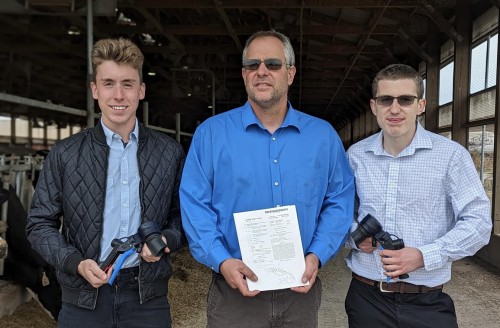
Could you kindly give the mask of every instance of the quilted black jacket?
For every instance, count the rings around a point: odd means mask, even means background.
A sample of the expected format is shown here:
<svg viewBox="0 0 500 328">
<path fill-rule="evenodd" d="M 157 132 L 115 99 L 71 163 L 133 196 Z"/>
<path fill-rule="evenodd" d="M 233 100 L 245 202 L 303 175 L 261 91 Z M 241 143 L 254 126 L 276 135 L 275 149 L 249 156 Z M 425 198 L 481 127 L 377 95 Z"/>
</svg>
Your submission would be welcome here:
<svg viewBox="0 0 500 328">
<path fill-rule="evenodd" d="M 85 130 L 55 144 L 46 159 L 37 184 L 31 208 L 28 215 L 27 236 L 33 248 L 48 262 L 56 268 L 58 279 L 62 289 L 62 301 L 84 308 L 94 309 L 99 289 L 94 288 L 77 273 L 77 266 L 84 259 L 98 260 L 100 251 L 106 188 L 107 162 L 109 151 L 101 123 L 95 127 Z M 182 245 L 182 236 L 178 189 L 184 161 L 184 153 L 180 145 L 169 137 L 140 125 L 139 129 L 138 158 L 140 182 L 141 221 L 156 221 L 162 229 L 162 233 L 169 241 L 169 247 L 173 252 Z M 139 286 L 141 302 L 160 296 L 166 296 L 168 280 L 173 273 L 169 255 L 164 254 L 160 261 L 152 263 L 141 261 L 139 272 Z"/>
</svg>

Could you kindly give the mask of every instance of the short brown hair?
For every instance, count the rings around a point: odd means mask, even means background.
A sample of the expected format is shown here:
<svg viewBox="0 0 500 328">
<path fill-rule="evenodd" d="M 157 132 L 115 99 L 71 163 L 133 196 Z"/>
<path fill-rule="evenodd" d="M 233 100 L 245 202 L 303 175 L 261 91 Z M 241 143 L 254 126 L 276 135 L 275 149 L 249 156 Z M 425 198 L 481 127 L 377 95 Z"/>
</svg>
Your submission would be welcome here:
<svg viewBox="0 0 500 328">
<path fill-rule="evenodd" d="M 378 89 L 378 82 L 381 80 L 395 80 L 408 79 L 413 80 L 416 86 L 417 97 L 422 100 L 424 92 L 423 80 L 417 71 L 411 67 L 407 65 L 401 64 L 393 64 L 384 68 L 378 72 L 373 81 L 372 86 L 372 97 L 376 98 Z"/>
<path fill-rule="evenodd" d="M 91 57 L 92 61 L 93 79 L 94 83 L 96 80 L 96 73 L 97 67 L 105 61 L 112 61 L 118 64 L 125 64 L 129 65 L 133 68 L 138 70 L 140 80 L 141 84 L 143 80 L 142 69 L 144 60 L 144 56 L 136 44 L 129 40 L 124 38 L 119 38 L 117 39 L 103 39 L 96 42 L 93 47 Z"/>
</svg>

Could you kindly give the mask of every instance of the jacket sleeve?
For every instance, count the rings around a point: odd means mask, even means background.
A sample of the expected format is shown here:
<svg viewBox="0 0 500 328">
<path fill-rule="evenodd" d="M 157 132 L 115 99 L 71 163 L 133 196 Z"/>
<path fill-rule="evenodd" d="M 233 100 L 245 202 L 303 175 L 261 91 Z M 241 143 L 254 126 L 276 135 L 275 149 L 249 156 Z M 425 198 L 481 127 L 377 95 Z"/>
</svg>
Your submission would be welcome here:
<svg viewBox="0 0 500 328">
<path fill-rule="evenodd" d="M 63 212 L 63 193 L 62 182 L 64 178 L 63 166 L 58 155 L 58 147 L 56 144 L 45 160 L 43 169 L 41 171 L 32 202 L 28 215 L 26 230 L 27 237 L 33 249 L 41 255 L 44 259 L 58 270 L 70 273 L 76 274 L 78 264 L 84 259 L 81 253 L 71 245 L 67 243 L 63 235 L 60 231 Z"/>
</svg>

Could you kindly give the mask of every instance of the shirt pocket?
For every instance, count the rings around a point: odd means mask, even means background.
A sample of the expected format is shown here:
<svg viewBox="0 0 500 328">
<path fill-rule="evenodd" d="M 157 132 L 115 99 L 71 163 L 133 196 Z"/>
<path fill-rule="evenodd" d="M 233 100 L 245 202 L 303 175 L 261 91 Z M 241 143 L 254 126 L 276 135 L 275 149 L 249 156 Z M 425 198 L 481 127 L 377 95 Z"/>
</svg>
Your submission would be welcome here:
<svg viewBox="0 0 500 328">
<path fill-rule="evenodd" d="M 310 167 L 301 167 L 296 169 L 297 195 L 297 201 L 306 205 L 306 206 L 317 205 L 320 186 L 320 176 L 318 170 L 314 168 Z"/>
</svg>

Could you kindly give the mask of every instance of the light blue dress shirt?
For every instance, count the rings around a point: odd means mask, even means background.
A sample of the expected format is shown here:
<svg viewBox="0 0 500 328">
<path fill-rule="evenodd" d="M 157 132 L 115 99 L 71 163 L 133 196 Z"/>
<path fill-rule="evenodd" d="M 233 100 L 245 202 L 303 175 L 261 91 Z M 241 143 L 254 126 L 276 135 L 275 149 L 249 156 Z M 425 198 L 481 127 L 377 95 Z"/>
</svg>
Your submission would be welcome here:
<svg viewBox="0 0 500 328">
<path fill-rule="evenodd" d="M 425 130 L 418 122 L 416 133 L 410 145 L 395 157 L 389 154 L 383 149 L 381 132 L 354 144 L 348 151 L 349 160 L 355 175 L 356 189 L 360 204 L 356 221 L 361 221 L 367 214 L 371 214 L 382 224 L 383 230 L 402 239 L 407 247 L 417 248 L 422 252 L 425 267 L 409 273 L 409 278 L 404 281 L 414 284 L 434 287 L 450 281 L 452 261 L 472 255 L 489 241 L 492 226 L 491 217 L 491 206 L 470 155 L 466 149 L 452 140 Z M 386 281 L 385 277 L 378 250 L 371 254 L 365 253 L 358 250 L 352 250 L 346 261 L 351 270 L 357 274 L 373 280 Z M 352 237 L 347 245 L 354 248 Z M 358 226 L 355 222 L 351 230 Z"/>
<path fill-rule="evenodd" d="M 103 227 L 101 242 L 100 264 L 104 261 L 112 249 L 111 244 L 112 240 L 116 238 L 123 238 L 136 234 L 141 222 L 140 214 L 141 212 L 141 207 L 139 199 L 139 185 L 140 179 L 139 175 L 137 158 L 138 140 L 138 124 L 136 119 L 135 129 L 130 133 L 129 142 L 125 145 L 121 137 L 102 124 L 108 146 L 110 147 L 108 161 Z M 139 253 L 133 253 L 123 264 L 122 268 L 132 267 L 139 264 Z"/>
<path fill-rule="evenodd" d="M 234 222 L 233 213 L 290 205 L 296 206 L 304 254 L 311 252 L 317 255 L 323 265 L 342 247 L 348 229 L 352 222 L 354 195 L 354 181 L 343 146 L 337 134 L 329 123 L 295 110 L 289 105 L 287 114 L 280 128 L 271 134 L 263 126 L 248 103 L 243 106 L 210 118 L 200 125 L 196 131 L 184 167 L 180 190 L 182 217 L 183 224 L 193 256 L 200 262 L 218 272 L 220 263 L 229 258 L 241 258 Z"/>
</svg>

